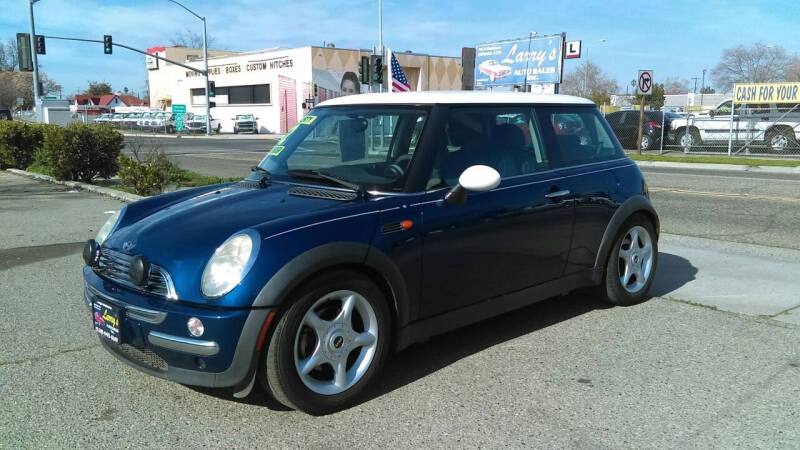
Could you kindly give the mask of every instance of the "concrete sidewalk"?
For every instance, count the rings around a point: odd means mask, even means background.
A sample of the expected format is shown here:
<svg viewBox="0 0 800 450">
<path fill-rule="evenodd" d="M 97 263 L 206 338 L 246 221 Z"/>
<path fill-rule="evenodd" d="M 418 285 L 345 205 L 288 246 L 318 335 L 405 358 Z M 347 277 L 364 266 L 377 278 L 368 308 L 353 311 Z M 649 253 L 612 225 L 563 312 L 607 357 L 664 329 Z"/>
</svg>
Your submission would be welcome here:
<svg viewBox="0 0 800 450">
<path fill-rule="evenodd" d="M 122 132 L 123 136 L 128 137 L 142 137 L 153 138 L 176 139 L 195 139 L 218 140 L 274 140 L 283 138 L 285 134 L 212 134 L 210 137 L 202 134 L 191 135 L 181 134 L 163 134 L 141 133 L 128 133 Z"/>
<path fill-rule="evenodd" d="M 726 311 L 760 317 L 800 326 L 800 251 L 795 250 L 668 234 L 662 234 L 659 241 L 659 264 L 655 281 L 650 290 L 651 295 L 684 301 Z"/>
</svg>

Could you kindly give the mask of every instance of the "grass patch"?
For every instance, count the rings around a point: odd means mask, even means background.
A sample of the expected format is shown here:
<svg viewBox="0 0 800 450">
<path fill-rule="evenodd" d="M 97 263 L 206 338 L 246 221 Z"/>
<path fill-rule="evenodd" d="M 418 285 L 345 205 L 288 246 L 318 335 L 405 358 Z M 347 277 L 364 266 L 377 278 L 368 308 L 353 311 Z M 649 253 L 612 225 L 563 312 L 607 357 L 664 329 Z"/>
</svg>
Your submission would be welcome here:
<svg viewBox="0 0 800 450">
<path fill-rule="evenodd" d="M 26 171 L 49 176 L 53 176 L 51 167 L 45 164 L 39 162 L 35 162 L 29 166 Z"/>
<path fill-rule="evenodd" d="M 240 181 L 242 177 L 234 178 L 228 178 L 201 174 L 184 169 L 177 169 L 181 179 L 176 183 L 177 187 L 196 187 L 215 184 L 226 183 L 236 181 Z"/>
<path fill-rule="evenodd" d="M 771 166 L 794 167 L 800 166 L 800 160 L 776 159 L 745 158 L 722 156 L 687 156 L 683 157 L 677 156 L 645 154 L 639 155 L 635 153 L 629 153 L 628 155 L 631 159 L 639 161 L 657 161 L 687 163 L 697 163 L 728 164 L 754 166 Z"/>
</svg>

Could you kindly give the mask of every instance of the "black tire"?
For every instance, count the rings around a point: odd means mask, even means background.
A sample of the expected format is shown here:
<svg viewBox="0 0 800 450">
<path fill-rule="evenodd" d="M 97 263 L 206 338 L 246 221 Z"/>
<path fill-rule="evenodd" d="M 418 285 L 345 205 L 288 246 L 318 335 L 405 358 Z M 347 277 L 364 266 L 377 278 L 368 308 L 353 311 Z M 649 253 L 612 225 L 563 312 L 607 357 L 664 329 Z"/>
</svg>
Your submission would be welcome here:
<svg viewBox="0 0 800 450">
<path fill-rule="evenodd" d="M 240 133 L 239 132 L 238 128 L 234 127 L 233 133 L 236 134 Z"/>
<path fill-rule="evenodd" d="M 778 129 L 772 130 L 767 134 L 765 143 L 767 148 L 772 152 L 778 154 L 794 153 L 798 151 L 799 147 L 793 130 L 787 130 L 779 127 Z M 775 147 L 773 140 L 780 137 L 784 144 L 782 147 Z"/>
<path fill-rule="evenodd" d="M 273 395 L 276 400 L 290 408 L 297 409 L 313 415 L 322 415 L 341 410 L 355 403 L 379 373 L 389 349 L 391 319 L 385 296 L 381 289 L 368 278 L 356 272 L 345 270 L 337 270 L 322 275 L 297 290 L 287 301 L 288 306 L 280 317 L 266 350 L 260 370 L 259 381 Z M 366 299 L 373 310 L 378 323 L 377 342 L 375 351 L 367 369 L 354 385 L 340 393 L 332 395 L 319 394 L 308 387 L 301 379 L 295 364 L 295 342 L 305 314 L 316 302 L 327 294 L 340 290 L 354 291 Z"/>
<path fill-rule="evenodd" d="M 649 136 L 643 133 L 642 138 L 641 150 L 649 150 L 652 146 L 652 138 Z"/>
<path fill-rule="evenodd" d="M 618 234 L 611 249 L 607 260 L 602 283 L 599 288 L 600 297 L 607 302 L 616 305 L 630 305 L 642 302 L 649 298 L 647 294 L 656 274 L 658 262 L 658 248 L 657 237 L 652 223 L 647 217 L 641 214 L 635 214 L 625 221 Z M 620 250 L 630 230 L 637 226 L 644 228 L 649 234 L 652 247 L 652 263 L 649 273 L 649 277 L 642 288 L 633 293 L 624 288 L 620 279 Z"/>
<path fill-rule="evenodd" d="M 257 134 L 259 133 L 257 128 L 254 128 L 253 130 L 253 134 Z"/>
<path fill-rule="evenodd" d="M 691 138 L 692 138 L 693 142 L 690 147 L 696 147 L 702 144 L 701 138 L 699 134 L 696 130 L 692 129 L 688 133 Z M 676 139 L 676 143 L 679 147 L 684 148 L 684 137 L 687 133 L 686 129 L 684 128 L 677 134 Z"/>
</svg>

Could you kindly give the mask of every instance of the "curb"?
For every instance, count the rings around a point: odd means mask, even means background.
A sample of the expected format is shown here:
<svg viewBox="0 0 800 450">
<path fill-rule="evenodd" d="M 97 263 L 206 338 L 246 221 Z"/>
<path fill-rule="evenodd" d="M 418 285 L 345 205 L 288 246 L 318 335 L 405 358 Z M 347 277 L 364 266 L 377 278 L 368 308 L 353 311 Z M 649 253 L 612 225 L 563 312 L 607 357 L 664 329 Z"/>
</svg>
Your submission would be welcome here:
<svg viewBox="0 0 800 450">
<path fill-rule="evenodd" d="M 204 135 L 175 135 L 153 134 L 122 133 L 124 137 L 137 137 L 150 138 L 173 139 L 197 139 L 220 140 L 278 140 L 285 136 L 282 134 L 256 134 L 258 135 L 242 134 L 234 135 L 230 134 L 206 136 Z"/>
<path fill-rule="evenodd" d="M 74 188 L 107 196 L 125 202 L 134 202 L 146 198 L 141 196 L 109 188 L 102 187 L 80 182 L 72 181 L 60 181 L 50 176 L 39 174 L 18 169 L 9 168 L 5 171 L 21 176 L 27 177 L 39 181 L 46 181 L 54 184 L 58 184 Z"/>
<path fill-rule="evenodd" d="M 663 168 L 718 171 L 737 172 L 763 173 L 797 175 L 800 175 L 800 166 L 793 167 L 779 166 L 758 166 L 727 164 L 703 163 L 695 163 L 689 162 L 685 163 L 677 162 L 655 161 L 638 161 L 634 160 L 641 168 Z"/>
</svg>

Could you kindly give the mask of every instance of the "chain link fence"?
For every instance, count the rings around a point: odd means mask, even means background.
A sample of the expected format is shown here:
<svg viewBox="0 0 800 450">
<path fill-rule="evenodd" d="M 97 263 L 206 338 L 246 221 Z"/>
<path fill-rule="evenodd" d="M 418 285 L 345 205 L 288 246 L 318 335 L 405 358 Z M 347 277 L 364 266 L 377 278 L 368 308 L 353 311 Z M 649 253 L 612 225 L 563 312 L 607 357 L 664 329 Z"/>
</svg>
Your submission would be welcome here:
<svg viewBox="0 0 800 450">
<path fill-rule="evenodd" d="M 643 151 L 660 153 L 677 152 L 696 154 L 743 156 L 800 157 L 800 104 L 779 105 L 773 104 L 746 105 L 737 103 L 733 109 L 728 101 L 705 113 L 694 112 L 686 114 L 656 111 L 645 111 L 642 126 L 641 146 Z M 636 151 L 639 129 L 639 110 L 627 110 L 607 114 L 606 118 L 624 149 Z"/>
</svg>

